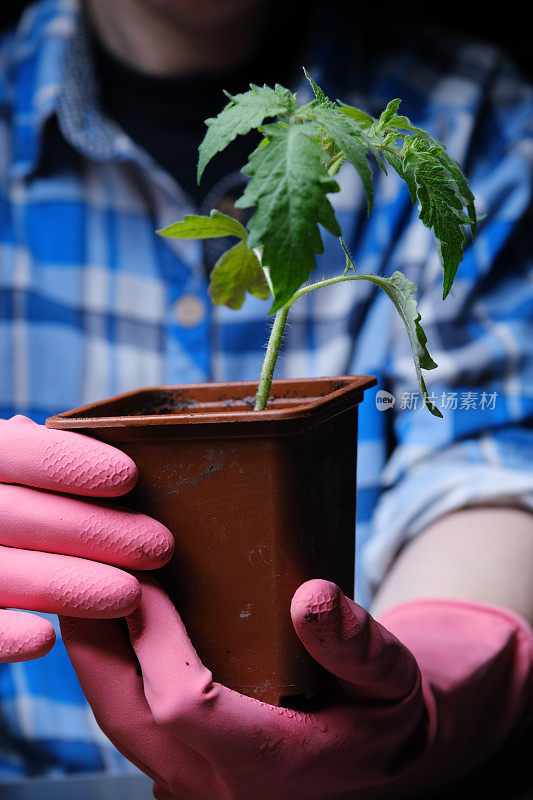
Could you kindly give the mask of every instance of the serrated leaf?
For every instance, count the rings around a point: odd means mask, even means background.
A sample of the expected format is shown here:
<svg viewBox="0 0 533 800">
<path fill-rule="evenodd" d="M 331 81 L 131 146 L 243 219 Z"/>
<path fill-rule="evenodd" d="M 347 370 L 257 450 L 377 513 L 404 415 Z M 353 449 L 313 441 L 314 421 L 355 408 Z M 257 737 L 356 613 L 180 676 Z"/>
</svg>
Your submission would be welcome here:
<svg viewBox="0 0 533 800">
<path fill-rule="evenodd" d="M 327 97 L 323 91 L 317 84 L 307 71 L 305 67 L 303 67 L 304 74 L 311 86 L 316 99 L 320 105 L 327 107 L 333 107 L 335 104 Z"/>
<path fill-rule="evenodd" d="M 248 248 L 245 241 L 241 241 L 225 252 L 217 261 L 211 273 L 209 289 L 209 293 L 214 303 L 218 305 L 225 305 L 235 310 L 241 308 L 247 291 L 259 299 L 267 299 L 271 294 L 262 268 L 255 253 Z"/>
<path fill-rule="evenodd" d="M 345 104 L 341 101 L 337 100 L 338 107 L 341 112 L 356 124 L 360 131 L 361 141 L 373 155 L 384 174 L 388 174 L 383 158 L 371 134 L 379 122 L 369 114 L 355 107 Z"/>
<path fill-rule="evenodd" d="M 336 107 L 317 106 L 308 111 L 308 117 L 318 123 L 334 141 L 338 149 L 344 153 L 345 158 L 351 162 L 358 172 L 361 178 L 367 200 L 369 215 L 372 209 L 373 197 L 372 172 L 367 157 L 367 150 L 360 140 L 360 131 L 350 120 L 343 116 Z"/>
<path fill-rule="evenodd" d="M 442 146 L 440 142 L 433 137 L 426 131 L 412 124 L 407 116 L 399 115 L 391 119 L 387 127 L 398 129 L 399 131 L 406 130 L 420 138 L 425 140 L 433 145 Z"/>
<path fill-rule="evenodd" d="M 233 235 L 246 241 L 248 234 L 246 228 L 235 219 L 213 208 L 209 216 L 197 215 L 186 215 L 183 221 L 177 222 L 157 231 L 159 235 L 169 238 L 200 239 L 223 237 Z"/>
<path fill-rule="evenodd" d="M 456 183 L 465 205 L 467 212 L 467 218 L 464 222 L 470 226 L 473 241 L 475 241 L 477 230 L 477 216 L 475 206 L 475 198 L 461 169 L 459 164 L 443 149 L 437 151 L 436 156 L 440 162 L 452 175 Z"/>
<path fill-rule="evenodd" d="M 385 155 L 387 161 L 405 182 L 408 188 L 413 206 L 415 203 L 417 198 L 416 193 L 416 183 L 411 169 L 405 167 L 401 159 L 398 154 L 387 151 Z"/>
<path fill-rule="evenodd" d="M 373 129 L 369 128 L 370 129 L 360 131 L 361 141 L 368 149 L 371 152 L 383 173 L 388 176 L 388 174 L 385 162 L 379 149 L 377 147 L 381 145 L 381 141 L 376 142 L 370 135 Z"/>
<path fill-rule="evenodd" d="M 463 256 L 466 240 L 464 230 L 465 218 L 463 212 L 464 200 L 459 190 L 457 178 L 443 162 L 446 155 L 442 148 L 429 146 L 426 142 L 414 140 L 404 156 L 404 167 L 410 169 L 416 183 L 416 192 L 419 203 L 419 217 L 427 228 L 432 229 L 437 240 L 438 250 L 443 269 L 443 300 L 448 295 Z"/>
<path fill-rule="evenodd" d="M 377 127 L 378 129 L 382 129 L 386 127 L 390 124 L 391 120 L 395 118 L 397 115 L 398 108 L 402 100 L 397 98 L 398 99 L 391 100 L 387 105 L 385 109 L 382 113 L 379 119 Z"/>
<path fill-rule="evenodd" d="M 447 296 L 451 288 L 466 245 L 464 225 L 469 225 L 475 240 L 477 221 L 473 195 L 458 163 L 449 156 L 444 145 L 422 129 L 413 125 L 408 118 L 397 114 L 399 100 L 390 101 L 380 118 L 378 126 L 371 126 L 366 132 L 371 140 L 374 136 L 376 148 L 383 148 L 383 154 L 387 161 L 406 182 L 413 202 L 419 201 L 419 216 L 423 223 L 434 232 L 443 269 L 443 299 Z M 399 147 L 398 135 L 402 137 L 403 145 Z"/>
<path fill-rule="evenodd" d="M 259 87 L 251 84 L 251 90 L 230 97 L 230 102 L 216 117 L 207 119 L 206 123 L 208 130 L 199 148 L 198 177 L 199 182 L 205 168 L 214 155 L 223 150 L 239 135 L 244 135 L 262 125 L 265 119 L 293 111 L 296 101 L 290 90 L 276 83 L 275 90 L 267 86 Z"/>
<path fill-rule="evenodd" d="M 411 345 L 417 378 L 422 390 L 423 396 L 429 411 L 435 416 L 443 417 L 438 408 L 427 399 L 427 391 L 424 379 L 421 373 L 421 369 L 431 370 L 436 368 L 437 364 L 432 359 L 427 349 L 427 337 L 420 323 L 421 316 L 418 311 L 416 302 L 412 295 L 417 290 L 417 286 L 399 271 L 395 271 L 390 278 L 373 275 L 358 275 L 358 279 L 368 280 L 383 289 L 395 305 L 405 325 Z"/>
<path fill-rule="evenodd" d="M 367 113 L 357 108 L 345 104 L 338 100 L 337 102 L 342 113 L 356 122 L 361 128 L 368 128 L 376 121 L 373 117 Z"/>
<path fill-rule="evenodd" d="M 323 245 L 318 226 L 319 222 L 337 237 L 341 232 L 332 208 L 326 195 L 339 190 L 338 184 L 328 174 L 322 162 L 323 153 L 320 147 L 307 136 L 302 125 L 291 124 L 287 126 L 271 124 L 264 127 L 269 142 L 263 147 L 255 150 L 242 172 L 252 176 L 243 195 L 235 204 L 239 208 L 257 207 L 248 224 L 250 247 L 263 246 L 263 264 L 268 266 L 274 291 L 274 302 L 270 314 L 282 307 L 308 278 L 316 265 L 316 254 L 323 252 Z"/>
</svg>

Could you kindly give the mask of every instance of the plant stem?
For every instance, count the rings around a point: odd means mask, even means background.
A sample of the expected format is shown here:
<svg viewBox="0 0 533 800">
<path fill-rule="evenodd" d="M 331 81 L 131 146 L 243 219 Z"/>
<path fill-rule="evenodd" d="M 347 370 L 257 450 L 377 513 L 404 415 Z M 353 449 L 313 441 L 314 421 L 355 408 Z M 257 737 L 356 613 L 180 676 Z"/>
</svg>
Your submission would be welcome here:
<svg viewBox="0 0 533 800">
<path fill-rule="evenodd" d="M 284 330 L 288 313 L 292 300 L 277 311 L 271 331 L 264 360 L 256 398 L 254 410 L 259 411 L 264 410 L 267 404 L 270 392 L 273 375 L 282 340 Z"/>
<path fill-rule="evenodd" d="M 343 274 L 345 276 L 350 271 L 356 272 L 356 268 L 346 245 L 342 236 L 338 238 L 346 257 L 346 268 Z"/>
<path fill-rule="evenodd" d="M 362 280 L 367 280 L 374 276 L 362 275 L 353 275 L 343 274 L 343 275 L 331 278 L 303 287 L 296 292 L 287 305 L 288 306 L 292 305 L 292 303 L 300 297 L 317 289 L 323 288 L 330 285 L 347 281 Z"/>
<path fill-rule="evenodd" d="M 298 298 L 314 290 L 338 283 L 351 280 L 363 280 L 369 278 L 364 275 L 347 274 L 356 269 L 347 247 L 342 237 L 340 237 L 340 242 L 346 257 L 347 264 L 343 275 L 323 280 L 303 287 L 293 294 L 289 301 L 276 313 L 268 343 L 256 396 L 254 410 L 261 411 L 265 409 L 269 398 L 274 371 L 279 353 L 288 313 L 291 306 Z M 271 280 L 267 269 L 265 269 L 265 276 L 273 294 L 274 294 Z M 256 251 L 258 257 L 261 263 L 260 253 Z"/>
<path fill-rule="evenodd" d="M 270 335 L 264 360 L 255 403 L 254 410 L 261 411 L 265 409 L 269 396 L 275 367 L 289 310 L 293 303 L 300 297 L 317 289 L 338 283 L 347 281 L 368 279 L 367 275 L 350 275 L 344 274 L 340 276 L 334 277 L 300 288 L 291 298 L 276 314 Z"/>
</svg>

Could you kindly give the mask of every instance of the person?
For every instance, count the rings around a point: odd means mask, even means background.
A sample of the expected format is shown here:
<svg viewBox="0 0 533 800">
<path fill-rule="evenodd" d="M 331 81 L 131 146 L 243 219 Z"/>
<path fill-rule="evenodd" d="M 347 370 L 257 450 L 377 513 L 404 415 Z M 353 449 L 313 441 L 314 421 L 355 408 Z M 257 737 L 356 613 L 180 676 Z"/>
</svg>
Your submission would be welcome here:
<svg viewBox="0 0 533 800">
<path fill-rule="evenodd" d="M 63 614 L 63 632 L 77 676 L 60 641 L 42 661 L 27 660 L 48 651 L 55 637 L 47 619 L 0 613 L 0 764 L 2 778 L 47 772 L 129 768 L 94 724 L 78 680 L 111 742 L 156 780 L 156 797 L 305 798 L 409 796 L 474 766 L 527 724 L 531 714 L 532 536 L 530 270 L 527 229 L 531 211 L 531 89 L 497 49 L 437 29 L 401 31 L 372 51 L 363 33 L 324 6 L 306 14 L 295 48 L 292 27 L 303 8 L 256 0 L 84 0 L 38 0 L 3 38 L 0 54 L 1 220 L 0 457 L 0 605 Z M 194 181 L 195 155 L 204 120 L 223 107 L 222 87 L 236 93 L 252 82 L 287 83 L 306 96 L 297 65 L 303 62 L 328 93 L 378 114 L 391 97 L 403 97 L 402 111 L 443 141 L 468 173 L 482 219 L 476 247 L 469 247 L 450 298 L 441 305 L 438 254 L 395 176 L 376 176 L 375 211 L 367 220 L 361 188 L 347 168 L 337 175 L 342 190 L 331 200 L 356 264 L 386 275 L 399 268 L 418 283 L 421 313 L 439 370 L 428 389 L 443 409 L 444 420 L 434 420 L 420 405 L 408 360 L 408 342 L 386 299 L 363 286 L 331 288 L 294 308 L 278 375 L 373 373 L 397 403 L 383 412 L 370 396 L 360 408 L 357 606 L 324 581 L 300 589 L 293 602 L 293 623 L 310 652 L 338 679 L 310 714 L 267 710 L 212 684 L 168 601 L 152 580 L 122 571 L 155 567 L 171 555 L 171 541 L 158 523 L 106 505 L 105 498 L 123 495 L 135 481 L 135 466 L 119 454 L 78 438 L 56 439 L 40 426 L 50 413 L 148 384 L 257 378 L 268 327 L 264 303 L 251 297 L 239 314 L 209 305 L 206 280 L 215 255 L 190 242 L 162 241 L 154 231 L 187 213 L 227 207 L 242 187 L 239 170 L 248 143 L 239 139 L 226 157 L 213 162 L 199 188 Z M 328 238 L 318 271 L 333 272 L 343 255 Z M 127 615 L 144 686 L 121 628 L 107 616 Z"/>
</svg>

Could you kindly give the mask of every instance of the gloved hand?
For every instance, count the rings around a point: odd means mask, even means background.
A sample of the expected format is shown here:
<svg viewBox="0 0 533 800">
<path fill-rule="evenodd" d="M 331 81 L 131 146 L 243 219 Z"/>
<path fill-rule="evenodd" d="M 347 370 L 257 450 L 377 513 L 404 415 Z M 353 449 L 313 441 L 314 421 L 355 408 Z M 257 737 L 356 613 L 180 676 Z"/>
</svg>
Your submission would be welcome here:
<svg viewBox="0 0 533 800">
<path fill-rule="evenodd" d="M 145 515 L 86 499 L 75 498 L 69 495 L 109 498 L 125 494 L 134 486 L 137 475 L 135 464 L 128 456 L 108 445 L 78 434 L 46 429 L 21 415 L 8 420 L 0 420 L 0 606 L 71 615 L 105 618 L 122 616 L 132 611 L 140 601 L 140 587 L 135 577 L 115 567 L 149 569 L 159 567 L 172 556 L 173 540 L 167 528 Z M 0 610 L 0 662 L 26 660 L 43 656 L 53 645 L 55 637 L 53 626 L 44 618 L 16 611 Z"/>
<path fill-rule="evenodd" d="M 61 619 L 64 641 L 86 696 L 102 729 L 120 750 L 155 781 L 154 794 L 160 800 L 332 800 L 414 797 L 417 790 L 453 779 L 496 749 L 530 714 L 533 647 L 532 631 L 526 621 L 505 609 L 479 604 L 441 600 L 409 602 L 390 610 L 379 623 L 327 581 L 313 580 L 303 585 L 294 595 L 291 611 L 294 627 L 308 651 L 330 672 L 330 682 L 307 713 L 272 706 L 241 695 L 213 682 L 210 672 L 202 665 L 170 600 L 152 577 L 139 577 L 143 591 L 140 606 L 127 618 L 130 642 L 116 621 Z M 139 677 L 134 652 L 143 672 Z"/>
</svg>

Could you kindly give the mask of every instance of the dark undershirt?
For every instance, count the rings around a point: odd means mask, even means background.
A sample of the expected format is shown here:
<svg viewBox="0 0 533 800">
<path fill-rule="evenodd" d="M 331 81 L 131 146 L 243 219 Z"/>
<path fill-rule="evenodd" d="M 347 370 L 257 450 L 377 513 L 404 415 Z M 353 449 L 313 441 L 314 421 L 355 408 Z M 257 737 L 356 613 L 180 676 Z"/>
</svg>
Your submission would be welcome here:
<svg viewBox="0 0 533 800">
<path fill-rule="evenodd" d="M 118 60 L 94 38 L 93 43 L 95 70 L 101 93 L 100 100 L 104 110 L 135 142 L 149 153 L 156 162 L 170 173 L 199 208 L 211 190 L 227 176 L 241 169 L 259 137 L 256 132 L 237 138 L 222 154 L 218 154 L 207 167 L 200 185 L 196 181 L 198 147 L 206 132 L 205 119 L 216 115 L 227 102 L 222 90 L 226 89 L 233 94 L 248 90 L 250 82 L 272 85 L 276 82 L 288 85 L 294 82 L 295 69 L 301 62 L 286 38 L 291 25 L 283 27 L 275 44 L 265 36 L 247 63 L 234 69 L 221 73 L 175 77 L 162 77 L 144 74 Z M 276 23 L 275 3 L 268 19 Z M 270 56 L 274 51 L 276 55 L 274 66 Z M 299 29 L 299 41 L 306 40 Z M 295 7 L 294 24 L 297 20 L 297 11 Z M 264 44 L 265 40 L 270 41 L 269 47 Z"/>
</svg>

